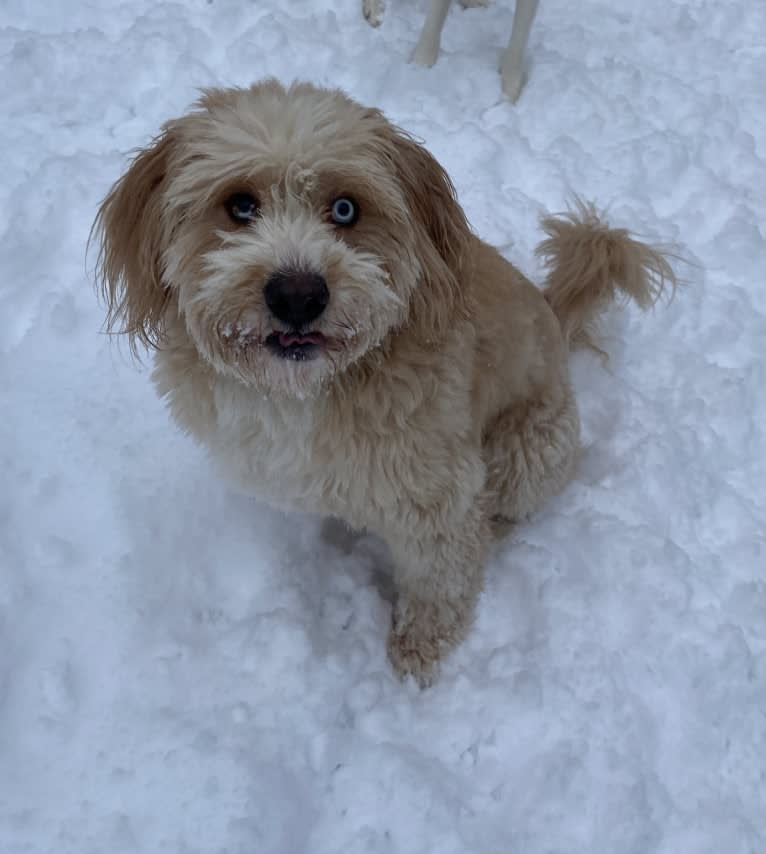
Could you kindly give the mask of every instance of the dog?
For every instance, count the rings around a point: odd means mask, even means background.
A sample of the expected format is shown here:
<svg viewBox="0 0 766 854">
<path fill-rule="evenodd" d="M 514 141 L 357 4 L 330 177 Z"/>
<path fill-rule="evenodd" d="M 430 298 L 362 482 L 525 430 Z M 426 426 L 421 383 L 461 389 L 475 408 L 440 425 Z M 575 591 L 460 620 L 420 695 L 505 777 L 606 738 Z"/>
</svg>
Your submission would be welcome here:
<svg viewBox="0 0 766 854">
<path fill-rule="evenodd" d="M 665 256 L 620 230 L 609 229 L 588 205 L 542 220 L 547 239 L 538 247 L 549 271 L 542 291 L 472 232 L 448 174 L 424 147 L 374 109 L 365 108 L 340 91 L 267 80 L 244 89 L 209 89 L 190 113 L 166 123 L 159 136 L 136 156 L 102 202 L 93 227 L 100 247 L 97 274 L 108 307 L 107 326 L 154 350 L 153 380 L 177 424 L 210 450 L 225 472 L 246 489 L 277 506 L 315 512 L 381 536 L 391 549 L 396 596 L 386 649 L 395 670 L 426 685 L 436 676 L 440 660 L 467 635 L 482 586 L 483 564 L 493 537 L 562 490 L 573 475 L 578 454 L 579 419 L 568 370 L 569 346 L 588 342 L 589 326 L 600 310 L 621 294 L 648 308 L 675 276 Z"/>
<path fill-rule="evenodd" d="M 502 89 L 512 102 L 517 101 L 524 84 L 524 58 L 532 24 L 536 16 L 539 0 L 516 0 L 511 37 L 507 46 L 502 55 L 500 66 Z M 411 58 L 412 62 L 425 67 L 432 67 L 437 59 L 440 47 L 441 34 L 449 8 L 451 0 L 430 0 L 426 19 L 417 44 Z M 372 26 L 380 25 L 385 7 L 385 0 L 362 0 L 362 8 L 364 16 Z M 462 6 L 486 5 L 486 0 L 462 0 Z"/>
</svg>

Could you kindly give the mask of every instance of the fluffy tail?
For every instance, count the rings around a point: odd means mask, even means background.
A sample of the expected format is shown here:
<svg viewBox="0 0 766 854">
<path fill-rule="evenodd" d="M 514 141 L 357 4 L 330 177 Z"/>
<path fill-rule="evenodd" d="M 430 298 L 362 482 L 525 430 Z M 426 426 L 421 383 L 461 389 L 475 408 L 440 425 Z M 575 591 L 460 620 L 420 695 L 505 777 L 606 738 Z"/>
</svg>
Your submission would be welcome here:
<svg viewBox="0 0 766 854">
<path fill-rule="evenodd" d="M 612 229 L 600 220 L 594 206 L 578 201 L 574 211 L 544 218 L 541 224 L 548 237 L 536 249 L 548 269 L 544 291 L 545 296 L 559 320 L 567 343 L 572 347 L 586 345 L 602 353 L 591 337 L 592 323 L 600 312 L 616 299 L 632 298 L 643 310 L 651 307 L 666 288 L 675 289 L 676 277 L 666 257 L 659 251 L 634 239 L 626 229 Z"/>
</svg>

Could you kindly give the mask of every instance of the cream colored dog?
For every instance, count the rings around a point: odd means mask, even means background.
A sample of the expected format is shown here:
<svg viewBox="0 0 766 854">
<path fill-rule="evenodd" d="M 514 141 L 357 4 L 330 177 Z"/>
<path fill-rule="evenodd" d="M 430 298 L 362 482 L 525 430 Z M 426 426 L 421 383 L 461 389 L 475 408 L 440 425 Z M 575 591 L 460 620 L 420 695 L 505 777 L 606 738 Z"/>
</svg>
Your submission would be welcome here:
<svg viewBox="0 0 766 854">
<path fill-rule="evenodd" d="M 589 207 L 542 223 L 549 237 L 539 248 L 551 268 L 543 292 L 471 232 L 448 176 L 428 152 L 376 110 L 364 108 L 339 91 L 267 81 L 247 89 L 209 90 L 192 113 L 167 123 L 159 137 L 136 157 L 101 205 L 95 227 L 101 241 L 100 274 L 110 318 L 136 342 L 156 348 L 154 380 L 179 425 L 209 448 L 234 479 L 271 503 L 333 516 L 384 537 L 395 559 L 397 596 L 387 648 L 395 670 L 428 683 L 440 658 L 466 635 L 482 585 L 482 569 L 493 529 L 526 516 L 571 479 L 578 451 L 578 416 L 567 367 L 568 345 L 587 336 L 587 322 L 620 291 L 646 307 L 674 275 L 662 255 L 599 222 Z"/>
<path fill-rule="evenodd" d="M 540 0 L 516 0 L 513 24 L 510 40 L 502 55 L 500 68 L 503 92 L 514 102 L 518 99 L 524 82 L 524 58 L 531 28 Z M 427 67 L 433 66 L 437 59 L 440 48 L 441 35 L 452 0 L 430 0 L 426 18 L 417 44 L 411 58 L 414 63 Z M 381 23 L 385 7 L 385 0 L 362 0 L 362 10 L 365 17 L 372 26 L 377 26 Z M 462 0 L 464 7 L 486 5 L 487 0 Z"/>
</svg>

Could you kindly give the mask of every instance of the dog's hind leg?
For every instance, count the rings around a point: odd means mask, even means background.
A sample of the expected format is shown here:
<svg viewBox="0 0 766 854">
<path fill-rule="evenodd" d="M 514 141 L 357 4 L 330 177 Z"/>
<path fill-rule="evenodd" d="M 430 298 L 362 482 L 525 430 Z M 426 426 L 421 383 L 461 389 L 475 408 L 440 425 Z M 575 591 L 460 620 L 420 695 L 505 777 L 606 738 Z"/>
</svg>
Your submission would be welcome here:
<svg viewBox="0 0 766 854">
<path fill-rule="evenodd" d="M 516 0 L 512 32 L 508 45 L 502 56 L 500 68 L 503 92 L 514 102 L 518 99 L 524 82 L 524 58 L 531 28 L 537 11 L 539 0 Z"/>
<path fill-rule="evenodd" d="M 561 491 L 574 474 L 579 448 L 579 418 L 573 394 L 568 382 L 564 379 L 555 394 L 543 401 L 527 402 L 510 407 L 499 414 L 490 424 L 483 441 L 483 454 L 487 469 L 487 485 L 490 513 L 499 531 L 505 525 L 521 520 L 540 507 L 545 500 Z"/>
<path fill-rule="evenodd" d="M 435 64 L 439 51 L 441 34 L 449 8 L 451 0 L 431 0 L 424 25 L 418 42 L 412 54 L 411 61 L 418 65 L 429 67 Z"/>
</svg>

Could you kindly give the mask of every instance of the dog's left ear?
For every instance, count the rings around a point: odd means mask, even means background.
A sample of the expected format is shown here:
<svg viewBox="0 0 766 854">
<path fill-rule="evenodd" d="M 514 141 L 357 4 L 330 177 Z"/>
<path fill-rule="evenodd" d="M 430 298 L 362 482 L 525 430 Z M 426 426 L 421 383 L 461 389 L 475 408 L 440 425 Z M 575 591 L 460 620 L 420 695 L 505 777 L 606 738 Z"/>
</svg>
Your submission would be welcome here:
<svg viewBox="0 0 766 854">
<path fill-rule="evenodd" d="M 447 173 L 434 157 L 408 134 L 400 129 L 388 124 L 384 133 L 386 146 L 390 151 L 391 166 L 404 192 L 418 240 L 418 260 L 422 268 L 423 281 L 413 297 L 413 318 L 426 326 L 425 333 L 438 338 L 444 333 L 457 313 L 466 314 L 467 292 L 467 279 L 463 272 L 468 259 L 472 234 L 464 212 L 457 199 L 455 189 Z"/>
</svg>

